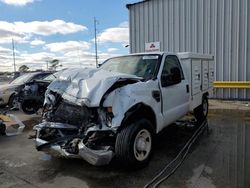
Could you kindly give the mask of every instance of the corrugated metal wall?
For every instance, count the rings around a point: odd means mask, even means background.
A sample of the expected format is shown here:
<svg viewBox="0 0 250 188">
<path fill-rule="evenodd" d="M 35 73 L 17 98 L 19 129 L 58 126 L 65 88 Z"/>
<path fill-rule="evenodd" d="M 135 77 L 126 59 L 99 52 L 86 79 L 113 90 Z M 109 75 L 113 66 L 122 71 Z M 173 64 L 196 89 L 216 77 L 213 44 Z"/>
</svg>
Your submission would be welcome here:
<svg viewBox="0 0 250 188">
<path fill-rule="evenodd" d="M 173 51 L 178 52 L 189 51 L 203 53 L 207 53 L 215 55 L 216 69 L 216 80 L 221 81 L 250 81 L 250 4 L 250 0 L 150 0 L 128 6 L 130 18 L 130 47 L 132 53 L 145 51 L 145 42 L 161 41 L 161 50 L 166 51 Z M 250 99 L 250 90 L 222 89 L 216 91 L 216 98 L 233 99 Z"/>
</svg>

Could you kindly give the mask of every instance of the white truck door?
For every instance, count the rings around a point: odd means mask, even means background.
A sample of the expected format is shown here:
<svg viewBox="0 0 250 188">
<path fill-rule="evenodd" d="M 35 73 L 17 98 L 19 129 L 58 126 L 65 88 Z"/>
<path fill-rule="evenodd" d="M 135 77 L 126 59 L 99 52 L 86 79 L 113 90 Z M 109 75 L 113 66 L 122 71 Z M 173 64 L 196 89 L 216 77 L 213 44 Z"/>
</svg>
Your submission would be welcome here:
<svg viewBox="0 0 250 188">
<path fill-rule="evenodd" d="M 189 111 L 189 105 L 190 89 L 188 85 L 188 83 L 184 76 L 179 60 L 176 55 L 167 55 L 164 61 L 164 63 L 160 73 L 161 90 L 162 94 L 162 112 L 164 117 L 165 125 L 170 125 L 168 124 L 172 123 L 184 115 Z M 176 70 L 179 70 L 181 78 L 180 78 L 179 82 L 172 81 L 175 79 L 174 76 L 175 72 L 179 72 Z"/>
</svg>

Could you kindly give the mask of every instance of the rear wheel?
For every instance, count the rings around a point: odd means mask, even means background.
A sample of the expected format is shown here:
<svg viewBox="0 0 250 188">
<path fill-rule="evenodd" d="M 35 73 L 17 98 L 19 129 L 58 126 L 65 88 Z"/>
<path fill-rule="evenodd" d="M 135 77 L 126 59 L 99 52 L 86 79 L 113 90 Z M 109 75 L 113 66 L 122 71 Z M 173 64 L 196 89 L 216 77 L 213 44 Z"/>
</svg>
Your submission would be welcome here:
<svg viewBox="0 0 250 188">
<path fill-rule="evenodd" d="M 118 159 L 120 161 L 128 167 L 138 167 L 143 166 L 149 162 L 152 153 L 153 133 L 152 126 L 151 122 L 145 119 L 140 119 L 142 120 L 139 120 L 134 123 L 132 123 L 125 127 L 119 132 L 117 136 L 115 148 L 116 156 Z"/>
<path fill-rule="evenodd" d="M 194 114 L 195 118 L 199 121 L 203 121 L 207 118 L 208 112 L 208 100 L 206 96 L 203 96 L 202 103 L 202 104 L 198 106 L 198 107 L 194 109 Z"/>
</svg>

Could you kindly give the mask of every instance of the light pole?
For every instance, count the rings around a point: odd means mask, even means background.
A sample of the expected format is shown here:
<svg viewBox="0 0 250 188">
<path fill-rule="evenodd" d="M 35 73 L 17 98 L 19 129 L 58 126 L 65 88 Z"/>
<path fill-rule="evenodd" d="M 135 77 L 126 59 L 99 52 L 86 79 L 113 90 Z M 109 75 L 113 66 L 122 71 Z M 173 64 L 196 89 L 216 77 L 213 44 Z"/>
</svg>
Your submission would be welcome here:
<svg viewBox="0 0 250 188">
<path fill-rule="evenodd" d="M 48 66 L 49 62 L 47 59 L 46 63 L 47 69 L 48 72 L 49 68 L 49 64 Z"/>
<path fill-rule="evenodd" d="M 16 68 L 15 59 L 15 52 L 14 39 L 12 37 L 12 45 L 13 55 L 13 59 L 14 65 L 13 63 L 14 67 L 14 72 L 16 72 Z"/>
<path fill-rule="evenodd" d="M 98 67 L 98 60 L 97 47 L 97 31 L 96 27 L 97 21 L 95 17 L 94 18 L 94 26 L 95 40 L 95 53 L 96 67 Z"/>
</svg>

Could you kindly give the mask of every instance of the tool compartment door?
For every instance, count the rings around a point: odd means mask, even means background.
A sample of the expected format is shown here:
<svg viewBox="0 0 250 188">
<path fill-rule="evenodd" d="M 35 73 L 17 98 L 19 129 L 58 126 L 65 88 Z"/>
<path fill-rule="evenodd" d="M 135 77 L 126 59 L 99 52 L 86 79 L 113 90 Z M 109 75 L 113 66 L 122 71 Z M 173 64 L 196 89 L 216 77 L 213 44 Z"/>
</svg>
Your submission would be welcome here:
<svg viewBox="0 0 250 188">
<path fill-rule="evenodd" d="M 214 61 L 212 60 L 213 61 L 209 61 L 209 88 L 212 87 L 213 87 L 213 85 L 215 74 L 214 65 Z"/>
<path fill-rule="evenodd" d="M 201 93 L 201 83 L 202 85 L 201 80 L 201 60 L 193 59 L 192 62 L 191 71 L 192 69 L 192 95 L 195 95 L 199 93 L 200 91 Z"/>
<path fill-rule="evenodd" d="M 209 64 L 208 66 L 209 61 L 205 60 L 203 60 L 202 63 L 202 89 L 203 91 L 208 89 L 209 85 Z"/>
</svg>

